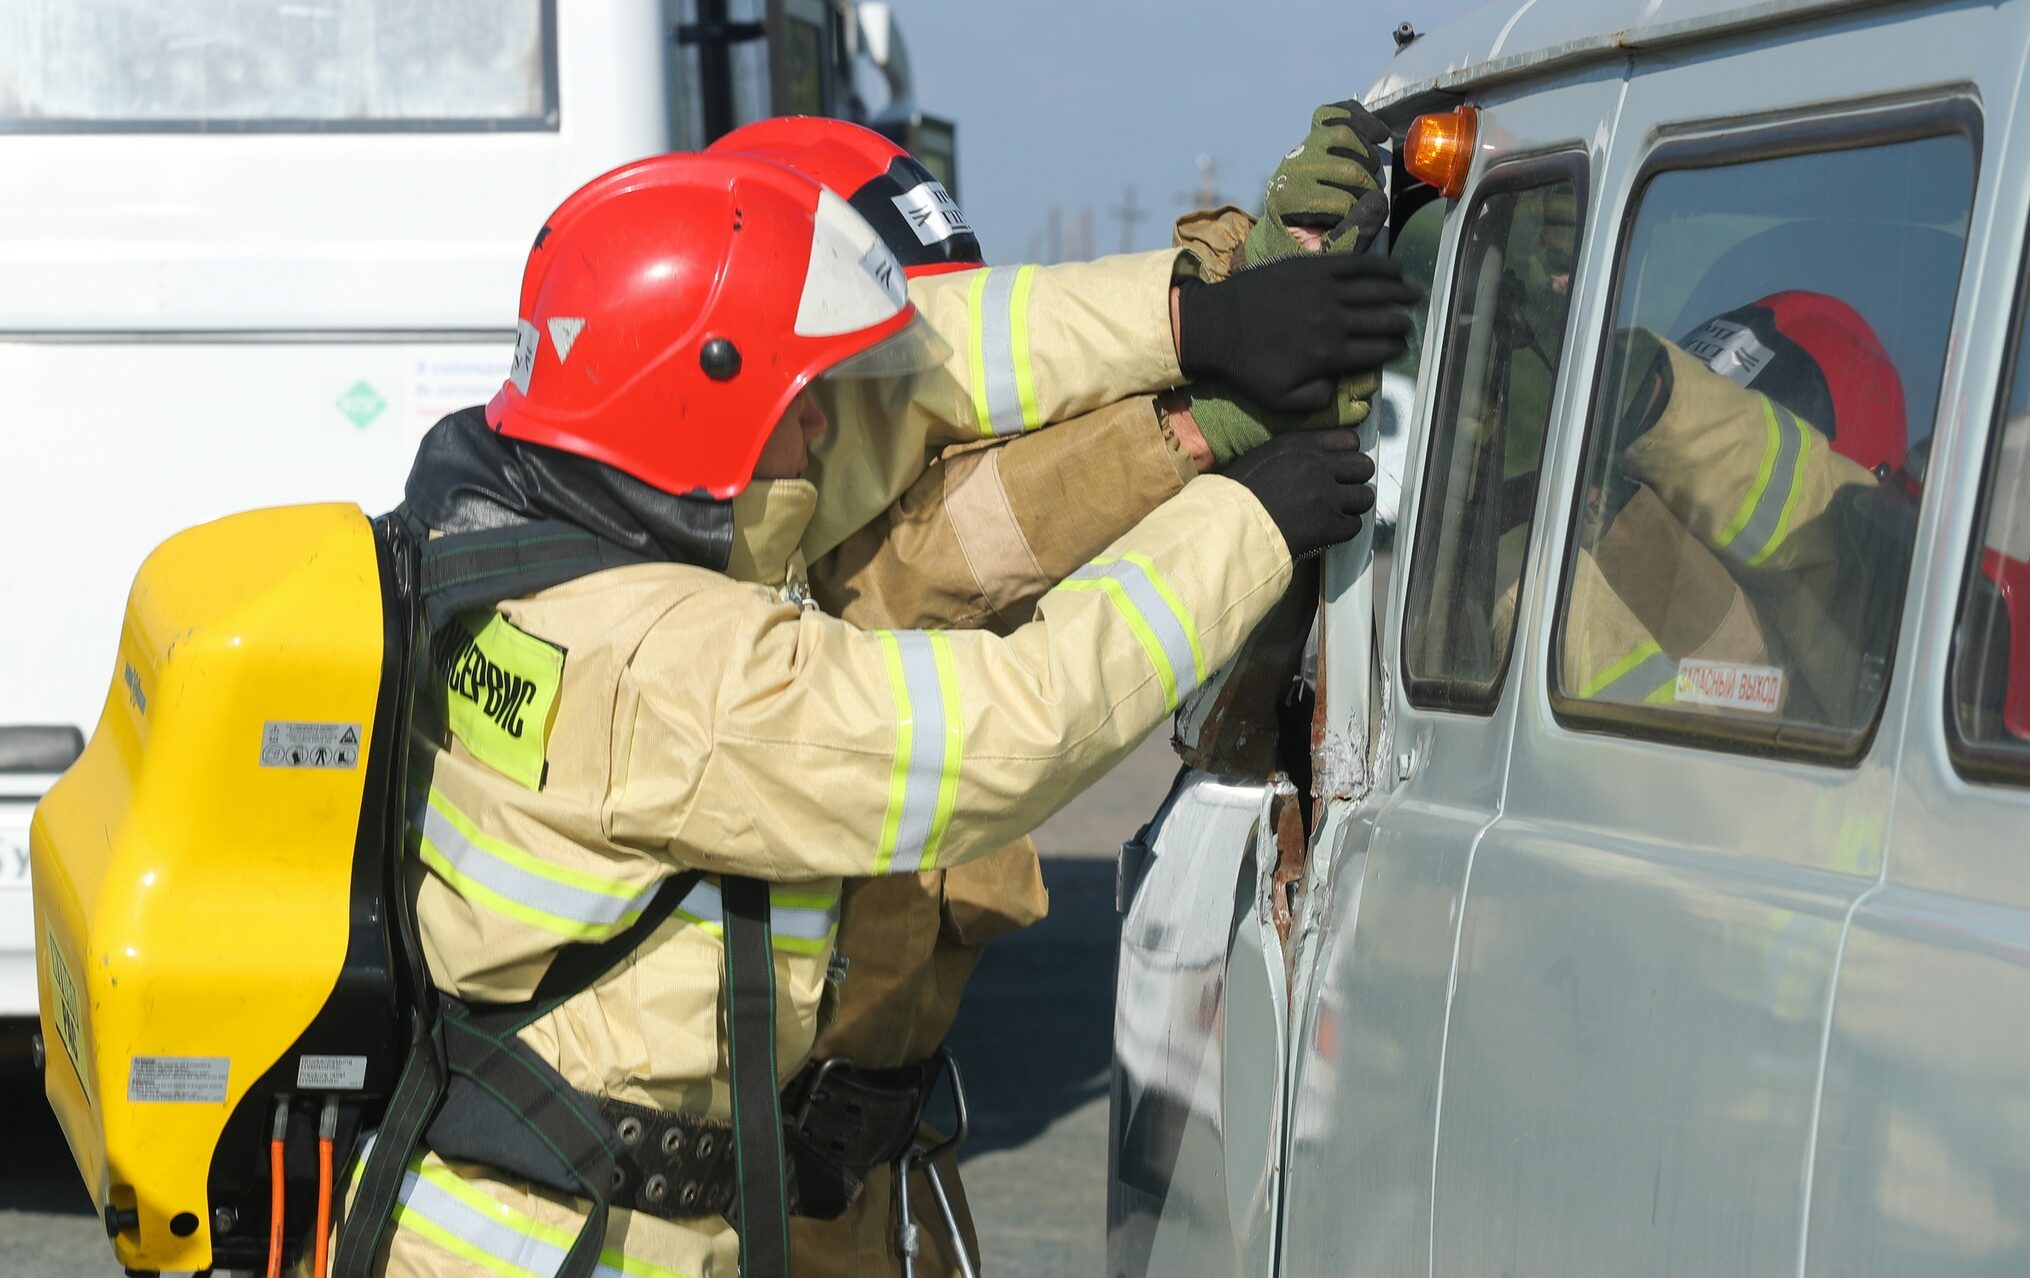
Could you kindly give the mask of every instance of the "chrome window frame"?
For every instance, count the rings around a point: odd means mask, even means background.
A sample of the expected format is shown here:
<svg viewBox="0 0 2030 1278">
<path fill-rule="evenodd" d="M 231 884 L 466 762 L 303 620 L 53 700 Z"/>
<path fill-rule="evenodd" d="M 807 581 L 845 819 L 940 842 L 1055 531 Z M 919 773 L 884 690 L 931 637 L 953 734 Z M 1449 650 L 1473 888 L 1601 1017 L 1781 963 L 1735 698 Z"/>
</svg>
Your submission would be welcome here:
<svg viewBox="0 0 2030 1278">
<path fill-rule="evenodd" d="M 1773 734 L 1746 730 L 1754 725 L 1721 717 L 1570 697 L 1562 686 L 1561 663 L 1582 519 L 1584 486 L 1598 459 L 1601 400 L 1611 365 L 1611 345 L 1627 282 L 1635 230 L 1650 184 L 1661 175 L 1953 136 L 1965 137 L 1971 149 L 1970 211 L 1979 195 L 1985 121 L 1978 100 L 1957 87 L 1948 95 L 1890 104 L 1813 103 L 1807 117 L 1726 129 L 1727 122 L 1690 121 L 1685 130 L 1718 128 L 1722 131 L 1659 141 L 1642 157 L 1621 210 L 1612 271 L 1594 351 L 1593 384 L 1587 397 L 1583 445 L 1575 476 L 1555 597 L 1544 684 L 1555 722 L 1570 730 L 1743 755 L 1846 768 L 1857 767 L 1871 752 L 1896 676 L 1918 546 L 1914 544 L 1885 654 L 1888 676 L 1867 727 L 1851 733 L 1785 720 Z M 1966 287 L 1972 224 L 1954 290 L 1954 315 Z"/>
<path fill-rule="evenodd" d="M 1446 407 L 1455 358 L 1464 358 L 1451 339 L 1453 318 L 1459 315 L 1467 286 L 1465 258 L 1472 221 L 1490 199 L 1525 192 L 1561 181 L 1571 183 L 1575 202 L 1573 267 L 1564 316 L 1565 339 L 1551 377 L 1554 391 L 1573 354 L 1574 325 L 1580 309 L 1583 255 L 1577 249 L 1584 243 L 1590 211 L 1590 156 L 1583 150 L 1561 150 L 1499 162 L 1474 183 L 1462 210 L 1442 333 L 1427 324 L 1425 346 L 1438 342 L 1432 393 L 1437 397 L 1429 416 L 1416 495 L 1417 522 L 1410 530 L 1411 551 L 1403 586 L 1406 615 L 1421 572 L 1437 548 L 1426 546 L 1422 526 L 1438 463 L 1439 409 Z M 1533 504 L 1510 640 L 1492 681 L 1483 688 L 1456 678 L 1419 677 L 1410 658 L 1410 627 L 1407 616 L 1397 630 L 1397 658 L 1408 703 L 1421 711 L 1490 717 L 1499 706 L 1507 688 L 1523 626 L 1528 587 L 1527 559 L 1536 542 L 1545 491 L 1542 461 Z M 1559 425 L 1554 415 L 1544 424 L 1545 454 Z"/>
</svg>

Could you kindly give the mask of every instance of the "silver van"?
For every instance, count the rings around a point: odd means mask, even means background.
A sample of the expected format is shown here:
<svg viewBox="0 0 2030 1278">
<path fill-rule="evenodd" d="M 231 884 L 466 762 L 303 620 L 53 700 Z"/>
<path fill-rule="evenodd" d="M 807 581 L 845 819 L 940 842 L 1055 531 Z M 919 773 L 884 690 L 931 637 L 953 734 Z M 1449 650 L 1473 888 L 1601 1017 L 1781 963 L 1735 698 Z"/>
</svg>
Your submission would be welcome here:
<svg viewBox="0 0 2030 1278">
<path fill-rule="evenodd" d="M 1186 769 L 1149 827 L 1123 850 L 1109 1200 L 1110 1272 L 1117 1275 L 1993 1275 L 2030 1273 L 2030 185 L 2030 4 L 2019 0 L 1501 0 L 1409 44 L 1365 100 L 1397 131 L 1394 244 L 1430 272 L 1430 310 L 1413 363 L 1401 523 L 1389 556 L 1360 543 L 1328 555 L 1178 720 Z"/>
</svg>

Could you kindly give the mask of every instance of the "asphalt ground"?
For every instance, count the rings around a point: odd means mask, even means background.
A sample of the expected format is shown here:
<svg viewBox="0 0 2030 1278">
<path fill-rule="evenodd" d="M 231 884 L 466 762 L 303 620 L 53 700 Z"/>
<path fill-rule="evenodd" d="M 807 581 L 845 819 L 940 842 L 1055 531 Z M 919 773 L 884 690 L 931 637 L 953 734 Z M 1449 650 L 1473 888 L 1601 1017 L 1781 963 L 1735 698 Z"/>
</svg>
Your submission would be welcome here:
<svg viewBox="0 0 2030 1278">
<path fill-rule="evenodd" d="M 1117 922 L 1113 907 L 1114 853 L 1161 800 L 1177 767 L 1162 730 L 1135 755 L 1038 831 L 1051 898 L 1051 916 L 1035 929 L 994 943 L 978 969 L 953 1039 L 972 1098 L 974 1133 L 962 1155 L 962 1173 L 978 1224 L 987 1272 L 1031 1278 L 1083 1277 L 1104 1271 L 1107 1097 Z M 0 1063 L 0 1278 L 103 1278 L 120 1274 L 35 1074 L 16 1053 Z"/>
</svg>

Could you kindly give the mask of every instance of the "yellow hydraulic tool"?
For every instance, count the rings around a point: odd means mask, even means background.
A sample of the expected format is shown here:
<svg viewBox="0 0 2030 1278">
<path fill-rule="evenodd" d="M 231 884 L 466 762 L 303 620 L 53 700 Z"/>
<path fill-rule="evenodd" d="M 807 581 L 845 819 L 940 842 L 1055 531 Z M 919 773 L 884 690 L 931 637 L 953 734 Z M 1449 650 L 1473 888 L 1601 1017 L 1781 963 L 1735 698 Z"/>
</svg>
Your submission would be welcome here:
<svg viewBox="0 0 2030 1278">
<path fill-rule="evenodd" d="M 251 511 L 188 530 L 167 540 L 143 564 L 131 590 L 108 698 L 89 747 L 35 811 L 31 847 L 46 1091 L 122 1265 L 132 1270 L 260 1269 L 271 1252 L 272 1203 L 284 1201 L 282 1247 L 292 1259 L 309 1245 L 318 1211 L 318 1125 L 345 1161 L 364 1115 L 391 1092 L 407 1045 L 389 911 L 396 908 L 412 624 L 403 533 L 346 503 Z"/>
</svg>

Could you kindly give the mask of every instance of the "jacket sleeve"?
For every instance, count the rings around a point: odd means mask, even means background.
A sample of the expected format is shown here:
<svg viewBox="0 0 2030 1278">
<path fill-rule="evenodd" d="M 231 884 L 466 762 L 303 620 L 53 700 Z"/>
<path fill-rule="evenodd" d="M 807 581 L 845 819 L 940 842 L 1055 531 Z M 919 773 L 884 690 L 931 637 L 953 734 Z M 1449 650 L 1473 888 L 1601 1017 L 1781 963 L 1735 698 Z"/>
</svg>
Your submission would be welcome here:
<svg viewBox="0 0 2030 1278">
<path fill-rule="evenodd" d="M 1127 397 L 1153 392 L 1182 382 L 1170 323 L 1169 294 L 1173 279 L 1202 270 L 1195 252 L 1171 249 L 1061 265 L 996 267 L 924 277 L 910 282 L 910 297 L 950 351 L 944 366 L 910 379 L 905 386 L 879 380 L 821 382 L 818 389 L 832 427 L 814 446 L 807 477 L 816 482 L 821 498 L 802 547 L 807 561 L 816 562 L 897 500 L 944 446 L 1019 435 L 1075 419 Z"/>
<path fill-rule="evenodd" d="M 911 299 L 950 349 L 948 390 L 959 392 L 955 402 L 926 405 L 937 426 L 931 441 L 940 444 L 1016 435 L 1075 417 L 1127 396 L 1153 392 L 1182 382 L 1170 319 L 1169 288 L 1180 274 L 1197 274 L 1199 264 L 1193 254 L 1162 250 L 1075 263 L 1004 266 L 927 277 L 910 282 Z"/>
<path fill-rule="evenodd" d="M 642 643 L 621 688 L 606 820 L 611 838 L 707 869 L 786 880 L 918 871 L 962 862 L 1025 834 L 1118 761 L 1234 650 L 1289 584 L 1291 566 L 1282 538 L 1251 493 L 1226 478 L 1199 477 L 1098 558 L 1042 597 L 1035 620 L 1005 638 L 983 632 L 863 631 L 814 611 L 800 612 L 748 587 L 709 588 L 675 605 Z"/>
<path fill-rule="evenodd" d="M 1066 424 L 1064 429 L 948 450 L 896 503 L 809 570 L 812 592 L 827 612 L 860 626 L 901 626 L 1008 631 L 1028 620 L 1041 595 L 1182 489 L 1196 469 L 1159 422 L 1152 397 L 1138 395 Z"/>
<path fill-rule="evenodd" d="M 1175 222 L 1173 229 L 1173 244 L 1192 253 L 1201 265 L 1199 277 L 1209 283 L 1223 280 L 1242 268 L 1241 256 L 1246 240 L 1254 225 L 1255 216 L 1229 204 L 1216 210 L 1203 210 L 1184 215 Z"/>
<path fill-rule="evenodd" d="M 1767 396 L 1716 373 L 1694 357 L 1668 342 L 1662 344 L 1671 368 L 1669 399 L 1657 423 L 1625 449 L 1621 458 L 1628 475 L 1649 485 L 1684 525 L 1734 569 L 1751 573 L 1795 571 L 1834 562 L 1841 551 L 1837 522 L 1822 518 L 1842 488 L 1876 482 L 1865 468 L 1834 451 L 1823 433 Z"/>
</svg>

